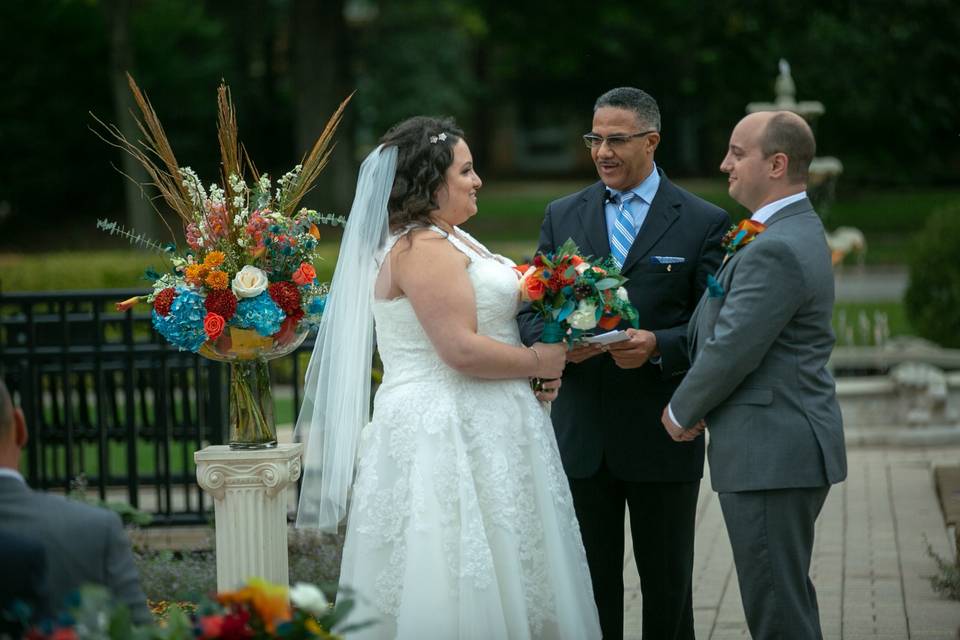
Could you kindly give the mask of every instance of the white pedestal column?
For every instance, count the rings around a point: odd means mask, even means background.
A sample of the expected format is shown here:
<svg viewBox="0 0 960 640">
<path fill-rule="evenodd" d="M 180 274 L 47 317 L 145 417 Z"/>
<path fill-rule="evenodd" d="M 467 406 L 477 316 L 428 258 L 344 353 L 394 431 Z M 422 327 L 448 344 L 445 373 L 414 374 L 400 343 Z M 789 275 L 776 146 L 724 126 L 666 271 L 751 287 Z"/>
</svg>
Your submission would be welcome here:
<svg viewBox="0 0 960 640">
<path fill-rule="evenodd" d="M 236 589 L 252 577 L 259 577 L 280 585 L 289 585 L 287 538 L 287 511 L 286 488 L 300 477 L 302 444 L 279 444 L 276 448 L 255 450 L 233 450 L 223 445 L 207 447 L 194 453 L 199 486 L 214 497 L 215 503 L 217 586 L 219 591 Z"/>
</svg>

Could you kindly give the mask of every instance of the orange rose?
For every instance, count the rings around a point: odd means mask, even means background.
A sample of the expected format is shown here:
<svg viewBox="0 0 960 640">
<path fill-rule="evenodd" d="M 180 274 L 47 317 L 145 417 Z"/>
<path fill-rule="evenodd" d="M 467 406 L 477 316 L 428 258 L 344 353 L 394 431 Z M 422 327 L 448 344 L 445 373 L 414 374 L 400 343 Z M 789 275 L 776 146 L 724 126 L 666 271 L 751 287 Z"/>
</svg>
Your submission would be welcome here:
<svg viewBox="0 0 960 640">
<path fill-rule="evenodd" d="M 599 320 L 598 325 L 601 328 L 608 331 L 615 329 L 618 325 L 621 319 L 622 318 L 618 315 L 614 316 L 604 316 Z"/>
<path fill-rule="evenodd" d="M 316 277 L 316 273 L 315 269 L 311 264 L 304 262 L 300 266 L 292 275 L 292 280 L 298 285 L 304 286 L 312 283 Z"/>
<path fill-rule="evenodd" d="M 542 299 L 546 291 L 546 285 L 540 278 L 532 277 L 528 277 L 524 283 L 523 296 L 526 300 L 535 301 Z"/>
<path fill-rule="evenodd" d="M 226 324 L 224 318 L 217 313 L 209 312 L 204 319 L 204 330 L 210 340 L 216 340 L 222 333 Z"/>
</svg>

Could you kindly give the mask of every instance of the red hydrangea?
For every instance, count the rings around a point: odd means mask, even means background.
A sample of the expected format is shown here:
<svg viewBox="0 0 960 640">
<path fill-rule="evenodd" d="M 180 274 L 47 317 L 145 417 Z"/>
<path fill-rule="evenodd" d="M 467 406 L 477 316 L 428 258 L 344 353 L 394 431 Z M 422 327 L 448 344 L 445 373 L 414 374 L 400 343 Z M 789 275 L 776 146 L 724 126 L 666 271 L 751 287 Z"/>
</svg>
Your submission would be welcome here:
<svg viewBox="0 0 960 640">
<path fill-rule="evenodd" d="M 287 316 L 295 315 L 299 311 L 302 315 L 300 293 L 297 286 L 293 283 L 289 281 L 278 281 L 270 284 L 268 288 L 269 294 L 274 301 Z"/>
<path fill-rule="evenodd" d="M 160 291 L 155 297 L 153 304 L 154 310 L 161 316 L 167 316 L 170 311 L 171 305 L 175 297 L 175 290 L 172 288 L 167 288 Z"/>
<path fill-rule="evenodd" d="M 208 312 L 217 314 L 222 317 L 224 321 L 228 321 L 235 315 L 237 307 L 237 299 L 233 292 L 227 288 L 223 290 L 215 290 L 209 291 L 205 300 L 205 306 Z"/>
</svg>

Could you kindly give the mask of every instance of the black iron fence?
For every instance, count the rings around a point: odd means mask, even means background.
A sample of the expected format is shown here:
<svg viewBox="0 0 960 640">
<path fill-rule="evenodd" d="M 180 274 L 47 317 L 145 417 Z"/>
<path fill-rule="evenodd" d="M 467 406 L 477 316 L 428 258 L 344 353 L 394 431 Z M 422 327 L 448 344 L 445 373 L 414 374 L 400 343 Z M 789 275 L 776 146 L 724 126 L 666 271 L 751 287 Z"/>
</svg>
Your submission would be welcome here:
<svg viewBox="0 0 960 640">
<path fill-rule="evenodd" d="M 153 331 L 149 310 L 144 306 L 125 312 L 116 312 L 115 302 L 144 292 L 140 290 L 104 290 L 100 291 L 0 293 L 0 373 L 25 414 L 30 438 L 22 468 L 30 485 L 37 489 L 67 492 L 78 478 L 84 478 L 88 494 L 95 493 L 103 500 L 126 502 L 153 515 L 153 524 L 193 524 L 206 521 L 212 504 L 196 484 L 193 452 L 201 447 L 226 441 L 229 373 L 227 366 L 172 347 Z M 300 403 L 302 376 L 313 342 L 309 339 L 294 354 L 271 362 L 279 421 L 291 421 Z"/>
</svg>

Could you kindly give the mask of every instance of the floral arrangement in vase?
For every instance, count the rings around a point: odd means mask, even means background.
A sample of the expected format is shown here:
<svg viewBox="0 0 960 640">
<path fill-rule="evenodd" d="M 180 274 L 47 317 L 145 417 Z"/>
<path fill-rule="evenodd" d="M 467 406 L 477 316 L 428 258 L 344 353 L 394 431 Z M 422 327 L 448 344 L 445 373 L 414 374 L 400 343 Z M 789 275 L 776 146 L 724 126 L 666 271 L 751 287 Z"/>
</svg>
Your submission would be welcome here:
<svg viewBox="0 0 960 640">
<path fill-rule="evenodd" d="M 143 139 L 137 143 L 129 142 L 116 127 L 99 121 L 115 144 L 139 161 L 169 208 L 182 220 L 184 245 L 156 243 L 105 219 L 97 222 L 99 228 L 166 255 L 171 265 L 168 272 L 147 271 L 147 277 L 153 281 L 152 291 L 117 304 L 118 310 L 126 310 L 141 302 L 151 304 L 153 326 L 172 346 L 231 364 L 230 409 L 230 445 L 234 448 L 262 448 L 276 445 L 267 360 L 290 353 L 302 343 L 310 328 L 319 324 L 329 286 L 318 281 L 315 269 L 321 225 L 344 226 L 346 218 L 297 207 L 328 161 L 331 140 L 350 97 L 339 106 L 309 153 L 300 163 L 273 183 L 269 175 L 259 174 L 238 140 L 236 113 L 226 84 L 218 90 L 218 131 L 223 181 L 206 186 L 190 167 L 179 165 L 155 111 L 130 75 L 128 83 L 144 120 L 137 122 Z"/>
</svg>

